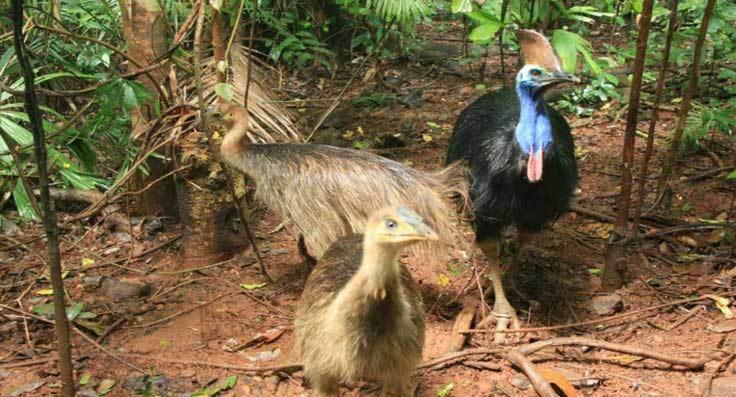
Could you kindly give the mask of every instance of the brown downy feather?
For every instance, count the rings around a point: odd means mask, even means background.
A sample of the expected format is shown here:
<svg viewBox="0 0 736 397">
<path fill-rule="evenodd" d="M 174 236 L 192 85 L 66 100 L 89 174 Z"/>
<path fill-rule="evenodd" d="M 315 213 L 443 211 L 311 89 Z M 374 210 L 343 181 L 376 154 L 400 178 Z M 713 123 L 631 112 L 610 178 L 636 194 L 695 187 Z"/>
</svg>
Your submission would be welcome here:
<svg viewBox="0 0 736 397">
<path fill-rule="evenodd" d="M 430 263 L 443 263 L 450 247 L 468 248 L 451 201 L 460 195 L 463 204 L 467 203 L 467 188 L 464 165 L 453 165 L 435 173 L 422 172 L 372 153 L 323 145 L 292 143 L 251 145 L 245 136 L 248 125 L 247 116 L 242 108 L 232 105 L 220 109 L 229 127 L 221 147 L 222 158 L 231 166 L 253 178 L 257 185 L 256 196 L 266 205 L 285 219 L 290 219 L 318 258 L 332 243 L 342 236 L 363 232 L 368 214 L 388 205 L 403 205 L 414 209 L 440 236 L 440 244 L 421 243 L 411 250 Z"/>
</svg>

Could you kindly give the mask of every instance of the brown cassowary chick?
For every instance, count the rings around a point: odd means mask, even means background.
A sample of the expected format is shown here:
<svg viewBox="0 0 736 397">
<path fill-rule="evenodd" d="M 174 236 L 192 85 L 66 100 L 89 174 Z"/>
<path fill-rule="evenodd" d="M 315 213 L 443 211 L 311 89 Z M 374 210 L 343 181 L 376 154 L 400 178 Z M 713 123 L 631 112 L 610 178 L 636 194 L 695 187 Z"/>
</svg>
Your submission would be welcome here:
<svg viewBox="0 0 736 397">
<path fill-rule="evenodd" d="M 392 207 L 375 212 L 370 218 L 363 235 L 356 234 L 339 239 L 325 253 L 307 280 L 295 321 L 295 328 L 306 377 L 317 390 L 320 397 L 337 396 L 339 383 L 360 380 L 374 380 L 382 383 L 381 396 L 409 396 L 411 374 L 421 358 L 425 327 L 421 298 L 416 285 L 407 268 L 398 261 L 401 249 L 418 242 L 438 240 L 438 236 L 416 213 L 404 207 Z"/>
<path fill-rule="evenodd" d="M 442 262 L 447 248 L 461 242 L 462 238 L 457 228 L 456 213 L 451 203 L 455 195 L 466 196 L 467 183 L 462 175 L 460 166 L 453 165 L 437 173 L 428 173 L 413 169 L 402 164 L 368 152 L 316 144 L 294 143 L 251 144 L 247 136 L 248 116 L 244 108 L 234 104 L 218 106 L 219 115 L 229 129 L 221 146 L 221 155 L 229 165 L 251 177 L 257 185 L 256 196 L 267 206 L 285 220 L 290 220 L 318 258 L 334 241 L 343 236 L 362 232 L 369 214 L 388 205 L 405 205 L 411 207 L 437 231 L 441 244 L 420 244 L 422 258 L 428 261 Z"/>
</svg>

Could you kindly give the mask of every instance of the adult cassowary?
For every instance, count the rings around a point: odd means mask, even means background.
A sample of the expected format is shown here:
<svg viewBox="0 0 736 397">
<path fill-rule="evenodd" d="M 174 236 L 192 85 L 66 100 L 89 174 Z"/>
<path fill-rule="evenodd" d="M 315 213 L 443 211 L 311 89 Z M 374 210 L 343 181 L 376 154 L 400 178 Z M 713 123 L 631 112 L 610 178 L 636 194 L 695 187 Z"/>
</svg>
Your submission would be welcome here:
<svg viewBox="0 0 736 397">
<path fill-rule="evenodd" d="M 500 234 L 506 226 L 515 225 L 522 241 L 525 234 L 537 232 L 567 210 L 577 182 L 577 168 L 574 153 L 574 144 L 569 125 L 557 111 L 545 105 L 544 94 L 548 89 L 561 83 L 579 81 L 575 77 L 563 72 L 551 46 L 544 36 L 534 31 L 520 30 L 518 35 L 525 64 L 516 76 L 515 87 L 508 87 L 483 95 L 463 111 L 457 121 L 448 148 L 447 163 L 464 159 L 468 161 L 471 195 L 475 210 L 473 223 L 477 241 L 490 263 L 490 275 L 495 295 L 493 314 L 497 321 L 497 330 L 520 327 L 515 312 L 506 298 L 502 287 L 499 244 Z M 496 343 L 504 342 L 504 333 L 496 333 Z"/>
</svg>

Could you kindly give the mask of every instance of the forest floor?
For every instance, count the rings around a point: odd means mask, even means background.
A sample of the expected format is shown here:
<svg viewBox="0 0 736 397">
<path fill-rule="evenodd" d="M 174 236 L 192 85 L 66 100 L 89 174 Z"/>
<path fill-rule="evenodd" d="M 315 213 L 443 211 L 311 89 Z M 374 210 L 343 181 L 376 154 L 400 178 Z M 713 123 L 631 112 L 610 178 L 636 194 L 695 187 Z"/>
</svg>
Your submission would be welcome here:
<svg viewBox="0 0 736 397">
<path fill-rule="evenodd" d="M 312 395 L 300 372 L 285 368 L 275 372 L 249 373 L 242 368 L 276 366 L 297 361 L 291 322 L 307 273 L 292 236 L 285 230 L 273 231 L 281 221 L 264 209 L 254 211 L 254 225 L 264 260 L 275 281 L 264 285 L 251 254 L 195 270 L 182 269 L 178 257 L 179 226 L 164 223 L 163 231 L 152 234 L 135 227 L 131 233 L 113 233 L 91 222 L 65 230 L 61 239 L 66 288 L 72 301 L 85 303 L 76 325 L 94 339 L 95 333 L 115 325 L 101 343 L 116 359 L 74 333 L 74 362 L 84 395 L 133 396 L 150 388 L 152 395 L 184 395 L 210 386 L 210 393 L 230 375 L 238 375 L 236 384 L 219 395 L 256 396 Z M 682 357 L 710 360 L 704 370 L 689 370 L 629 354 L 582 347 L 549 348 L 534 356 L 536 365 L 562 374 L 576 386 L 579 394 L 594 396 L 697 396 L 703 384 L 715 377 L 712 397 L 728 395 L 727 387 L 736 385 L 736 364 L 726 360 L 736 349 L 736 325 L 709 299 L 694 300 L 709 294 L 734 297 L 733 280 L 721 270 L 730 247 L 721 230 L 689 231 L 641 240 L 632 247 L 627 285 L 612 295 L 601 290 L 599 275 L 611 223 L 576 211 L 567 214 L 531 242 L 535 249 L 522 251 L 514 289 L 507 290 L 524 327 L 570 325 L 566 328 L 509 335 L 511 345 L 563 336 L 584 336 Z M 424 32 L 433 37 L 438 57 L 384 64 L 380 71 L 398 92 L 361 82 L 363 69 L 344 98 L 368 98 L 367 89 L 404 98 L 374 110 L 361 110 L 347 103 L 315 135 L 318 141 L 347 146 L 374 142 L 372 151 L 427 171 L 441 168 L 453 124 L 460 111 L 486 90 L 501 86 L 499 58 L 495 52 L 464 65 L 446 61 L 460 53 L 460 34 Z M 568 116 L 576 141 L 581 180 L 574 204 L 600 214 L 613 215 L 620 182 L 620 160 L 625 118 L 622 104 L 612 103 L 589 117 Z M 52 347 L 53 326 L 4 308 L 0 325 L 0 395 L 50 395 L 59 386 Z M 670 216 L 645 218 L 648 230 L 707 219 L 733 219 L 734 187 L 717 174 L 697 176 L 736 160 L 733 143 L 714 141 L 705 150 L 682 157 L 676 167 L 682 177 L 675 182 Z M 493 363 L 494 369 L 480 369 L 469 361 L 422 369 L 415 375 L 416 396 L 536 396 L 525 377 L 505 359 L 477 356 L 472 360 Z M 0 285 L 3 305 L 38 313 L 49 300 L 49 282 L 42 272 L 46 250 L 40 225 L 24 225 L 18 233 L 2 238 Z M 412 262 L 407 265 L 421 284 L 427 311 L 428 328 L 424 354 L 426 360 L 445 354 L 459 306 L 457 295 L 479 296 L 472 264 L 455 261 L 444 268 L 431 268 Z M 295 105 L 306 126 L 311 126 L 342 89 L 355 68 L 348 68 L 334 78 L 302 75 L 284 79 L 283 99 L 311 98 Z M 151 289 L 145 297 L 125 299 L 126 288 L 113 285 L 115 280 L 149 283 Z M 662 113 L 657 132 L 663 137 L 675 127 L 672 104 Z M 374 395 L 376 389 L 368 383 L 343 387 L 344 396 Z M 466 345 L 472 347 L 494 347 L 492 334 L 474 333 Z M 597 298 L 618 303 L 605 315 L 598 314 L 591 303 Z M 658 138 L 652 169 L 656 170 L 668 144 Z M 515 54 L 506 58 L 506 82 L 513 81 Z M 639 120 L 639 130 L 647 131 L 649 112 L 646 108 Z M 486 62 L 485 78 L 479 79 L 479 63 Z M 638 138 L 637 165 L 645 143 Z M 591 325 L 573 325 L 586 320 L 603 320 Z M 158 376 L 144 378 L 134 367 Z M 691 303 L 663 305 L 690 297 Z M 489 314 L 489 305 L 478 312 L 478 318 Z M 61 221 L 74 214 L 70 211 L 61 214 Z"/>
</svg>

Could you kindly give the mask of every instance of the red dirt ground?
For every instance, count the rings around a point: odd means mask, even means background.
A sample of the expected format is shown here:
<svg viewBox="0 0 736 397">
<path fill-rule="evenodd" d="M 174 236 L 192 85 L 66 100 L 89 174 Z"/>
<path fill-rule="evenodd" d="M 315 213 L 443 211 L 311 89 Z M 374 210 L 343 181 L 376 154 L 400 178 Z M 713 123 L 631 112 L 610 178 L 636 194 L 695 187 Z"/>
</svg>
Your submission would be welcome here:
<svg viewBox="0 0 736 397">
<path fill-rule="evenodd" d="M 130 243 L 115 243 L 108 233 L 83 224 L 62 237 L 67 290 L 74 301 L 86 302 L 85 309 L 98 315 L 93 320 L 106 328 L 122 316 L 132 317 L 106 339 L 104 346 L 123 360 L 165 378 L 160 395 L 184 395 L 229 375 L 238 374 L 237 385 L 220 395 L 255 396 L 313 395 L 298 373 L 246 375 L 240 370 L 211 367 L 208 363 L 242 366 L 268 366 L 298 361 L 293 345 L 292 316 L 307 273 L 291 236 L 284 230 L 269 235 L 281 220 L 261 210 L 253 227 L 263 245 L 264 261 L 276 282 L 245 292 L 238 285 L 261 282 L 256 266 L 240 267 L 236 261 L 198 271 L 182 272 L 176 244 L 129 262 L 125 268 L 108 265 L 103 261 L 127 257 Z M 694 304 L 674 306 L 595 325 L 531 333 L 511 338 L 514 343 L 577 335 L 621 343 L 683 357 L 712 359 L 704 371 L 691 371 L 620 353 L 575 347 L 547 349 L 533 357 L 538 366 L 557 370 L 569 378 L 588 382 L 589 387 L 578 387 L 578 394 L 594 396 L 694 396 L 726 349 L 734 349 L 735 335 L 707 330 L 726 319 L 710 300 Z M 557 325 L 602 318 L 589 310 L 591 298 L 601 293 L 598 279 L 589 269 L 602 268 L 610 224 L 571 212 L 532 241 L 537 250 L 523 250 L 515 291 L 509 290 L 510 299 L 519 312 L 523 327 Z M 408 148 L 381 149 L 376 152 L 430 170 L 440 168 L 452 125 L 459 111 L 479 95 L 476 77 L 457 77 L 423 64 L 384 65 L 383 70 L 403 79 L 402 94 L 416 87 L 423 87 L 423 106 L 412 110 L 398 104 L 374 112 L 358 113 L 342 131 L 362 129 L 367 137 L 401 132 Z M 630 258 L 629 285 L 618 291 L 623 301 L 623 313 L 688 297 L 710 293 L 726 296 L 734 293 L 731 278 L 714 278 L 717 263 L 696 257 L 730 249 L 725 240 L 692 248 L 680 235 L 667 240 L 649 239 L 637 244 Z M 624 122 L 616 105 L 587 118 L 567 117 L 574 127 L 581 177 L 576 204 L 610 215 L 614 214 Z M 6 366 L 51 356 L 52 326 L 29 320 L 28 330 L 34 350 L 27 343 L 22 319 L 5 309 L 0 338 L 0 394 L 7 395 L 20 386 L 41 380 L 46 383 L 26 395 L 52 395 L 57 373 L 52 361 L 15 368 Z M 423 286 L 429 327 L 424 355 L 427 360 L 443 353 L 460 305 L 450 302 L 474 277 L 466 264 L 436 270 L 413 263 L 408 266 Z M 480 370 L 461 364 L 417 373 L 417 396 L 438 396 L 438 390 L 454 385 L 449 396 L 535 396 L 533 389 L 516 387 L 521 373 L 505 360 L 496 358 L 500 371 Z M 46 278 L 31 278 L 29 272 L 40 272 L 45 245 L 39 240 L 2 251 L 2 302 L 17 308 L 16 298 L 28 289 L 20 304 L 27 310 L 47 299 L 36 292 L 49 287 Z M 684 220 L 713 219 L 730 209 L 734 186 L 717 177 L 677 184 L 672 206 Z M 91 375 L 87 390 L 104 378 L 117 382 L 107 396 L 135 395 L 124 383 L 135 371 L 73 335 L 78 380 L 83 374 Z M 83 286 L 85 278 L 96 274 L 150 281 L 154 296 L 129 303 L 110 302 L 100 290 Z M 324 90 L 316 90 L 318 76 L 299 88 L 303 98 L 334 98 L 349 77 L 343 73 L 334 81 L 324 78 Z M 714 168 L 713 157 L 705 153 L 685 156 L 677 166 L 686 175 Z M 275 341 L 233 353 L 224 349 L 281 326 L 286 331 Z M 490 88 L 499 86 L 497 55 L 490 56 L 484 83 Z M 735 160 L 731 143 L 721 143 L 709 149 L 729 165 Z M 153 247 L 180 233 L 171 226 L 153 241 L 135 242 L 139 249 Z M 376 393 L 370 385 L 351 385 L 342 389 L 345 396 L 358 396 Z M 477 333 L 468 344 L 473 347 L 492 347 L 492 337 Z M 664 112 L 657 134 L 672 131 L 674 114 Z M 312 123 L 324 109 L 309 101 L 304 118 Z M 39 226 L 25 226 L 20 241 L 43 235 Z M 685 309 L 698 312 L 672 331 L 666 328 L 687 315 Z M 732 362 L 718 376 L 733 376 L 736 366 Z M 656 165 L 667 145 L 657 141 Z M 647 111 L 640 119 L 639 130 L 647 130 Z M 363 88 L 353 87 L 346 97 L 358 96 Z M 83 257 L 96 260 L 92 266 L 82 266 Z M 116 245 L 122 249 L 106 256 L 105 250 Z M 639 139 L 636 158 L 643 152 L 643 142 Z M 423 133 L 432 135 L 430 143 L 423 140 Z M 470 288 L 468 294 L 478 296 L 477 289 Z M 399 127 L 410 122 L 408 133 Z M 691 232 L 683 236 L 708 237 Z M 167 322 L 164 318 L 185 311 Z M 508 70 L 516 63 L 507 60 Z"/>
</svg>

